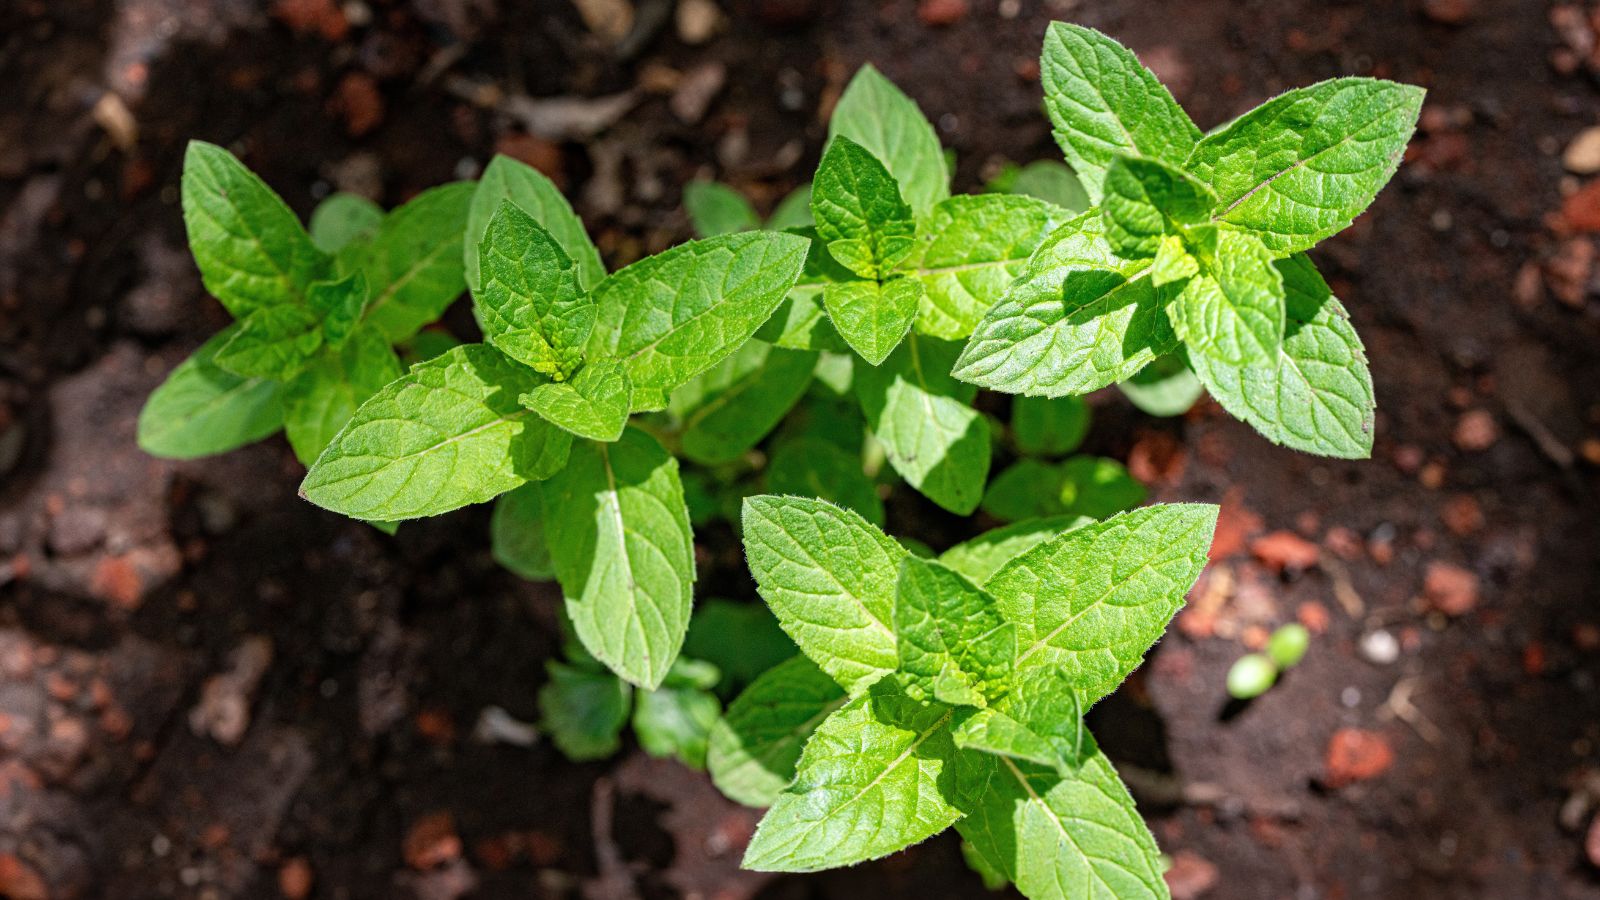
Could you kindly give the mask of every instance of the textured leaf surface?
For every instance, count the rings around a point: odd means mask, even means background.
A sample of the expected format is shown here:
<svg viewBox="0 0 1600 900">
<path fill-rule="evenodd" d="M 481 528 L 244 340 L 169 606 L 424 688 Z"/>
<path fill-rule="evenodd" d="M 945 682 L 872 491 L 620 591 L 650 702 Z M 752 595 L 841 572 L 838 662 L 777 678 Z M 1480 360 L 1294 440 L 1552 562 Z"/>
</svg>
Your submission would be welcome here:
<svg viewBox="0 0 1600 900">
<path fill-rule="evenodd" d="M 334 254 L 351 244 L 371 239 L 384 218 L 384 212 L 377 204 L 359 195 L 340 192 L 329 196 L 319 204 L 313 212 L 309 224 L 309 234 L 314 245 L 325 253 Z"/>
<path fill-rule="evenodd" d="M 1198 373 L 1215 399 L 1229 412 L 1252 425 L 1272 442 L 1319 455 L 1347 458 L 1367 458 L 1371 453 L 1373 439 L 1374 391 L 1363 348 L 1343 308 L 1309 260 L 1300 254 L 1274 264 L 1282 276 L 1287 300 L 1287 332 L 1280 350 L 1266 359 L 1234 367 L 1201 355 L 1194 356 Z"/>
<path fill-rule="evenodd" d="M 961 815 L 941 793 L 940 782 L 955 752 L 950 736 L 950 709 L 937 704 L 925 705 L 909 699 L 892 680 L 884 680 L 828 717 L 805 745 L 794 784 L 778 798 L 761 821 L 745 855 L 743 866 L 762 871 L 804 872 L 847 865 L 883 856 L 941 832 Z"/>
<path fill-rule="evenodd" d="M 463 240 L 468 210 L 475 192 L 472 182 L 457 182 L 429 189 L 387 215 L 372 240 L 361 248 L 354 261 L 366 278 L 369 291 L 365 320 L 396 342 L 409 338 L 438 317 L 464 290 Z"/>
<path fill-rule="evenodd" d="M 906 204 L 892 175 L 879 159 L 847 137 L 839 136 L 831 140 L 818 167 L 812 191 L 812 209 L 818 235 L 827 242 L 829 254 L 839 263 L 862 278 L 880 279 L 903 264 L 916 248 L 916 226 L 911 208 Z"/>
<path fill-rule="evenodd" d="M 907 555 L 901 562 L 893 617 L 900 662 L 897 675 L 907 695 L 916 700 L 984 707 L 989 699 L 1004 692 L 1017 651 L 1015 626 L 1003 620 L 996 602 L 956 572 L 933 561 Z"/>
<path fill-rule="evenodd" d="M 681 420 L 681 451 L 686 458 L 707 466 L 734 461 L 761 441 L 801 398 L 810 382 L 819 355 L 815 352 L 782 349 L 751 339 L 733 354 L 675 391 L 668 406 Z"/>
<path fill-rule="evenodd" d="M 1010 690 L 991 707 L 971 714 L 958 714 L 952 731 L 956 746 L 1050 767 L 1065 775 L 1072 775 L 1098 749 L 1082 718 L 1084 710 L 1067 675 L 1050 667 L 1032 667 L 1019 673 Z"/>
<path fill-rule="evenodd" d="M 1418 119 L 1425 91 L 1417 87 L 1369 78 L 1339 78 L 1288 92 L 1245 114 L 1197 144 L 1185 167 L 1213 187 L 1221 200 L 1214 218 L 1252 231 L 1279 256 L 1306 249 L 1346 227 L 1373 199 L 1394 173 Z"/>
<path fill-rule="evenodd" d="M 923 283 L 913 278 L 896 277 L 885 282 L 867 281 L 851 281 L 826 285 L 823 292 L 824 306 L 833 325 L 848 344 L 871 365 L 881 364 L 900 343 L 912 326 L 924 295 Z"/>
<path fill-rule="evenodd" d="M 855 513 L 822 500 L 770 495 L 746 497 L 743 507 L 743 538 L 749 567 L 762 596 L 798 647 L 853 696 L 897 666 L 896 640 L 892 628 L 895 587 L 904 548 Z"/>
<path fill-rule="evenodd" d="M 792 234 L 757 232 L 712 238 L 683 244 L 622 269 L 601 282 L 592 293 L 600 314 L 588 347 L 590 357 L 613 356 L 624 358 L 635 393 L 634 410 L 663 409 L 672 390 L 720 361 L 744 343 L 769 318 L 800 275 L 810 241 Z"/>
<path fill-rule="evenodd" d="M 1119 383 L 1118 387 L 1138 409 L 1153 416 L 1168 417 L 1180 415 L 1192 408 L 1204 390 L 1197 377 L 1180 355 L 1173 354 L 1161 357 L 1127 380 Z"/>
<path fill-rule="evenodd" d="M 1176 338 L 1162 308 L 1166 298 L 1144 275 L 1145 264 L 1117 257 L 1106 241 L 1099 215 L 1091 211 L 1065 224 L 1044 241 L 999 302 L 984 315 L 958 360 L 955 375 L 964 381 L 1007 393 L 1054 397 L 1086 393 L 1127 378 L 1176 345 Z"/>
<path fill-rule="evenodd" d="M 857 363 L 853 385 L 870 429 L 884 447 L 890 464 L 913 487 L 945 509 L 963 516 L 975 509 L 982 495 L 990 461 L 991 445 L 988 421 L 970 406 L 976 388 L 954 380 L 949 371 L 961 349 L 959 344 L 911 334 L 880 367 Z"/>
<path fill-rule="evenodd" d="M 307 291 L 307 305 L 319 320 L 324 341 L 330 345 L 337 346 L 345 342 L 361 323 L 367 297 L 367 288 L 364 276 L 358 272 L 340 280 L 314 283 Z"/>
<path fill-rule="evenodd" d="M 182 179 L 182 203 L 189 244 L 207 290 L 237 319 L 266 306 L 303 303 L 305 287 L 331 275 L 331 257 L 317 249 L 293 213 L 281 199 L 227 150 L 208 143 L 191 140 L 186 151 Z"/>
<path fill-rule="evenodd" d="M 549 679 L 538 694 L 542 725 L 560 751 L 571 761 L 584 761 L 609 757 L 620 748 L 620 732 L 627 720 L 631 691 L 629 685 L 609 673 L 593 671 L 550 661 L 546 666 Z"/>
<path fill-rule="evenodd" d="M 821 498 L 855 511 L 872 524 L 882 527 L 884 520 L 884 506 L 872 479 L 865 474 L 860 453 L 844 449 L 834 442 L 818 437 L 806 436 L 782 442 L 774 449 L 766 471 L 766 486 L 769 493 Z"/>
<path fill-rule="evenodd" d="M 537 385 L 519 400 L 552 424 L 583 438 L 605 442 L 616 441 L 621 435 L 628 421 L 632 391 L 624 365 L 620 361 L 608 359 L 586 364 L 570 382 L 549 382 Z"/>
<path fill-rule="evenodd" d="M 580 364 L 597 316 L 597 305 L 580 287 L 577 267 L 550 233 L 510 201 L 504 201 L 488 225 L 479 248 L 480 286 L 474 294 L 479 320 L 488 341 L 510 357 L 538 371 L 562 380 Z"/>
<path fill-rule="evenodd" d="M 1051 666 L 1067 674 L 1087 705 L 1107 694 L 1130 673 L 1167 625 L 1204 566 L 1217 514 L 1215 505 L 1179 504 L 1146 507 L 1113 517 L 1107 521 L 1077 528 L 1031 549 L 1004 565 L 983 586 L 997 600 L 1007 620 L 1018 624 L 1019 645 L 1018 670 L 1031 665 Z"/>
<path fill-rule="evenodd" d="M 492 218 L 503 200 L 509 200 L 532 218 L 554 237 L 568 257 L 577 264 L 580 285 L 586 290 L 591 289 L 607 276 L 605 267 L 583 224 L 559 189 L 546 176 L 524 163 L 506 156 L 496 156 L 483 171 L 470 203 L 466 232 L 465 274 L 468 285 L 475 292 L 479 284 L 479 265 L 477 250 Z"/>
<path fill-rule="evenodd" d="M 730 798 L 747 806 L 769 807 L 793 779 L 803 746 L 823 720 L 847 701 L 843 689 L 806 656 L 797 654 L 758 677 L 729 707 L 722 720 L 712 729 L 707 765 L 717 787 Z"/>
<path fill-rule="evenodd" d="M 1179 233 L 1186 227 L 1204 223 L 1216 203 L 1216 197 L 1207 187 L 1178 169 L 1155 160 L 1118 155 L 1107 169 L 1101 206 L 1108 240 L 1119 255 L 1132 258 L 1155 258 L 1166 236 Z"/>
<path fill-rule="evenodd" d="M 577 636 L 591 653 L 627 681 L 654 690 L 666 676 L 682 644 L 689 620 L 695 571 L 692 536 L 676 461 L 651 437 L 638 429 L 627 429 L 617 443 L 577 442 L 564 469 L 542 484 L 550 553 Z"/>
<path fill-rule="evenodd" d="M 1273 264 L 1271 252 L 1253 236 L 1225 230 L 1216 235 L 1215 261 L 1202 267 L 1201 274 L 1189 280 L 1172 304 L 1172 324 L 1190 352 L 1190 357 L 1207 356 L 1230 365 L 1242 365 L 1247 362 L 1272 360 L 1281 347 L 1285 330 L 1285 298 L 1281 275 Z"/>
<path fill-rule="evenodd" d="M 1078 397 L 1044 398 L 1022 396 L 1013 400 L 1010 423 L 1014 440 L 1018 450 L 1025 454 L 1040 456 L 1062 456 L 1078 448 L 1087 434 L 1091 417 L 1088 405 Z"/>
<path fill-rule="evenodd" d="M 1163 85 L 1126 48 L 1100 32 L 1055 21 L 1047 30 L 1040 61 L 1046 108 L 1057 141 L 1093 203 L 1100 203 L 1105 172 L 1116 154 L 1144 156 L 1180 166 L 1202 135 Z"/>
<path fill-rule="evenodd" d="M 940 563 L 958 572 L 975 584 L 982 584 L 1005 563 L 1035 546 L 1090 521 L 1084 517 L 1069 515 L 1053 515 L 1044 517 L 1030 518 L 990 531 L 950 548 L 937 558 Z"/>
<path fill-rule="evenodd" d="M 545 531 L 542 489 L 536 482 L 512 490 L 497 498 L 491 521 L 491 552 L 497 562 L 520 577 L 534 581 L 551 581 L 555 575 Z"/>
<path fill-rule="evenodd" d="M 215 335 L 178 366 L 148 398 L 138 417 L 137 440 L 141 449 L 155 456 L 174 459 L 190 459 L 225 452 L 271 435 L 284 423 L 279 384 L 267 380 L 242 378 L 215 365 L 215 354 L 237 334 L 239 325 L 232 325 Z"/>
<path fill-rule="evenodd" d="M 925 286 L 926 297 L 918 314 L 917 325 L 919 332 L 944 339 L 964 339 L 1001 296 L 1041 242 L 1071 216 L 1066 211 L 1042 201 L 1016 195 L 986 194 L 951 197 L 935 207 L 922 227 L 921 249 L 912 275 Z"/>
<path fill-rule="evenodd" d="M 758 229 L 761 224 L 757 213 L 745 197 L 729 186 L 714 181 L 695 181 L 688 184 L 683 190 L 683 204 L 696 235 L 703 238 Z"/>
<path fill-rule="evenodd" d="M 399 360 L 383 336 L 373 328 L 360 328 L 338 350 L 323 354 L 308 368 L 283 387 L 284 424 L 287 438 L 302 464 L 310 466 L 352 417 L 361 404 L 404 373 Z"/>
<path fill-rule="evenodd" d="M 792 289 L 772 317 L 755 332 L 755 338 L 778 347 L 797 350 L 842 352 L 850 349 L 826 314 L 823 304 L 823 286 L 801 285 Z"/>
<path fill-rule="evenodd" d="M 465 505 L 486 501 L 529 480 L 544 479 L 561 466 L 570 445 L 570 435 L 549 425 L 518 403 L 518 397 L 539 383 L 540 377 L 484 344 L 462 345 L 417 366 L 367 400 L 310 469 L 301 487 L 302 495 L 318 505 L 355 518 L 392 521 L 440 514 Z"/>
<path fill-rule="evenodd" d="M 285 304 L 258 308 L 243 318 L 231 340 L 216 353 L 215 365 L 240 377 L 286 381 L 305 368 L 323 347 L 324 336 L 320 321 L 315 312 L 305 306 Z"/>
<path fill-rule="evenodd" d="M 917 215 L 924 215 L 937 203 L 949 196 L 949 176 L 943 150 L 932 126 L 913 101 L 870 64 L 857 71 L 834 108 L 829 128 L 830 137 L 842 135 L 861 145 L 885 165 L 899 185 L 903 197 Z"/>
</svg>

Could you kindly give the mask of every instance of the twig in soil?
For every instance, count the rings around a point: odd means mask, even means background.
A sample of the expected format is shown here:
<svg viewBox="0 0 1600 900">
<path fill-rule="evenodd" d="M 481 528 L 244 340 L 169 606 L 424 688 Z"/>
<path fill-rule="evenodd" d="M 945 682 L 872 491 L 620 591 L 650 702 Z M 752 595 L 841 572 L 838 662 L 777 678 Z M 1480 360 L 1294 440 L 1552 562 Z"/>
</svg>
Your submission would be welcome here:
<svg viewBox="0 0 1600 900">
<path fill-rule="evenodd" d="M 1520 404 L 1508 402 L 1505 408 L 1512 421 L 1531 438 L 1540 451 L 1560 468 L 1564 470 L 1570 469 L 1574 463 L 1574 453 L 1551 432 L 1537 416 Z"/>
<path fill-rule="evenodd" d="M 1427 718 L 1411 700 L 1420 679 L 1416 677 L 1408 677 L 1400 680 L 1395 684 L 1385 702 L 1378 710 L 1379 718 L 1387 720 L 1397 718 L 1411 726 L 1424 740 L 1433 745 L 1438 745 L 1444 740 L 1443 732 Z"/>
<path fill-rule="evenodd" d="M 585 887 L 585 895 L 592 900 L 639 900 L 639 892 L 622 853 L 614 838 L 615 788 L 609 777 L 600 777 L 594 783 L 591 804 L 591 829 L 599 877 Z"/>
<path fill-rule="evenodd" d="M 1335 598 L 1347 615 L 1354 620 L 1359 620 L 1365 612 L 1365 604 L 1351 582 L 1347 569 L 1342 564 L 1331 558 L 1329 554 L 1323 554 L 1320 564 L 1330 577 Z"/>
</svg>

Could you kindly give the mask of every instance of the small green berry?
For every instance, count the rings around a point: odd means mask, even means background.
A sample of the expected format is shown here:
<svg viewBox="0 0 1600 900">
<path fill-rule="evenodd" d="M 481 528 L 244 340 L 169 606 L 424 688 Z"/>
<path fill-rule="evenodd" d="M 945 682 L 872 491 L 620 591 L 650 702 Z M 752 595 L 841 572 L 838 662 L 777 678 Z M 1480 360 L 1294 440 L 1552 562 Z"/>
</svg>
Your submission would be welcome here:
<svg viewBox="0 0 1600 900">
<path fill-rule="evenodd" d="M 1267 654 L 1280 670 L 1286 670 L 1295 666 L 1302 660 L 1308 649 L 1310 640 L 1310 633 L 1302 624 L 1292 623 L 1279 628 L 1270 636 L 1266 649 Z"/>
<path fill-rule="evenodd" d="M 1277 677 L 1278 671 L 1273 661 L 1266 656 L 1258 653 L 1252 653 L 1242 657 L 1234 663 L 1227 676 L 1227 689 L 1229 694 L 1236 699 L 1245 700 L 1259 696 L 1271 688 Z"/>
</svg>

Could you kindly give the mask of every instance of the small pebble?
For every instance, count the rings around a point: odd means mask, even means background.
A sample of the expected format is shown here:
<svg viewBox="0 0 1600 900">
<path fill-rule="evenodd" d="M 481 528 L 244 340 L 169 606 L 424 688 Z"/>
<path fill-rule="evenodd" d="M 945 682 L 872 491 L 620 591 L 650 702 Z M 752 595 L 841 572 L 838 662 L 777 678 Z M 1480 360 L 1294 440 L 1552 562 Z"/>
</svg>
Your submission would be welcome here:
<svg viewBox="0 0 1600 900">
<path fill-rule="evenodd" d="M 1359 649 L 1362 656 L 1371 663 L 1384 666 L 1392 664 L 1399 658 L 1400 648 L 1398 640 L 1387 630 L 1379 629 L 1363 635 L 1359 643 Z"/>
</svg>

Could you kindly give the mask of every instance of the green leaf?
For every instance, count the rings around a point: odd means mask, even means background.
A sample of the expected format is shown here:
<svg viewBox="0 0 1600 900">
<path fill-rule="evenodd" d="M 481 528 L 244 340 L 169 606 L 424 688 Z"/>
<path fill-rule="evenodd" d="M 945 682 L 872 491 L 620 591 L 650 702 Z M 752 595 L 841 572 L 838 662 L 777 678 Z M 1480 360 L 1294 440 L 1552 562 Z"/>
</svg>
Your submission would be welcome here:
<svg viewBox="0 0 1600 900">
<path fill-rule="evenodd" d="M 1004 621 L 994 600 L 957 573 L 936 562 L 908 556 L 901 560 L 894 612 L 894 623 L 900 664 L 897 675 L 907 695 L 915 700 L 981 707 L 1006 690 L 1017 650 L 1015 625 Z"/>
<path fill-rule="evenodd" d="M 335 254 L 349 245 L 369 240 L 376 232 L 384 217 L 384 212 L 378 205 L 359 195 L 341 192 L 330 195 L 319 204 L 313 212 L 309 224 L 309 234 L 314 245 L 324 253 Z"/>
<path fill-rule="evenodd" d="M 815 352 L 782 349 L 751 339 L 733 354 L 673 392 L 668 407 L 681 421 L 681 452 L 687 459 L 707 466 L 733 462 L 761 441 L 797 403 L 810 383 L 819 355 Z"/>
<path fill-rule="evenodd" d="M 779 201 L 765 225 L 768 230 L 781 231 L 815 225 L 810 209 L 811 191 L 811 183 L 805 183 L 796 188 Z"/>
<path fill-rule="evenodd" d="M 1139 505 L 1146 499 L 1147 492 L 1143 484 L 1131 476 L 1123 464 L 1115 460 L 1100 457 L 1080 456 L 1068 460 L 1060 466 L 1063 477 L 1060 497 L 1063 509 L 1066 513 L 1100 519 Z"/>
<path fill-rule="evenodd" d="M 592 293 L 600 313 L 588 346 L 589 358 L 612 356 L 624 358 L 635 393 L 634 410 L 665 409 L 668 393 L 736 350 L 771 316 L 800 275 L 810 241 L 792 234 L 758 232 L 717 237 L 686 243 L 640 261 L 609 276 Z"/>
<path fill-rule="evenodd" d="M 262 378 L 280 382 L 288 380 L 308 366 L 324 345 L 324 335 L 318 315 L 304 305 L 278 305 L 256 309 L 242 319 L 231 340 L 215 354 L 215 365 L 243 378 Z"/>
<path fill-rule="evenodd" d="M 291 209 L 268 187 L 229 152 L 213 144 L 192 140 L 187 147 L 182 178 L 182 203 L 189 244 L 207 290 L 237 319 L 263 307 L 302 303 L 306 286 L 331 276 L 331 257 L 316 248 Z"/>
<path fill-rule="evenodd" d="M 982 509 L 992 517 L 1005 521 L 1013 521 L 1066 514 L 1061 492 L 1065 486 L 1065 476 L 1061 466 L 1025 457 L 1000 472 L 988 486 L 982 501 Z"/>
<path fill-rule="evenodd" d="M 1189 252 L 1180 236 L 1174 233 L 1161 238 L 1152 264 L 1151 277 L 1153 283 L 1159 287 L 1183 281 L 1199 273 L 1199 263 Z"/>
<path fill-rule="evenodd" d="M 932 126 L 913 101 L 873 67 L 866 64 L 855 74 L 836 104 L 829 125 L 830 138 L 844 136 L 860 145 L 884 164 L 900 187 L 901 193 L 917 216 L 925 215 L 935 204 L 949 196 L 949 174 L 943 150 Z"/>
<path fill-rule="evenodd" d="M 803 746 L 821 722 L 847 702 L 846 694 L 835 681 L 804 655 L 796 655 L 759 676 L 728 708 L 724 717 L 712 729 L 707 763 L 714 782 L 721 792 L 738 803 L 758 807 L 770 806 L 793 780 Z"/>
<path fill-rule="evenodd" d="M 979 505 L 989 467 L 991 444 L 987 419 L 970 406 L 976 388 L 959 382 L 949 374 L 961 345 L 911 334 L 881 366 L 857 364 L 853 385 L 870 429 L 884 447 L 890 464 L 909 484 L 940 506 L 961 516 L 969 513 Z"/>
<path fill-rule="evenodd" d="M 536 483 L 521 486 L 498 497 L 491 520 L 491 551 L 496 562 L 520 577 L 532 581 L 549 581 L 555 577 L 545 530 L 542 488 Z"/>
<path fill-rule="evenodd" d="M 821 498 L 852 510 L 874 525 L 882 527 L 884 523 L 884 506 L 873 481 L 865 474 L 859 452 L 853 453 L 826 439 L 808 436 L 782 442 L 774 449 L 766 471 L 766 486 L 769 493 Z"/>
<path fill-rule="evenodd" d="M 659 757 L 674 756 L 687 766 L 697 769 L 705 768 L 709 740 L 712 730 L 720 719 L 721 705 L 716 696 L 682 672 L 695 663 L 680 657 L 661 688 L 637 693 L 632 724 L 641 747 L 650 755 Z"/>
<path fill-rule="evenodd" d="M 1023 553 L 998 570 L 982 587 L 996 598 L 1007 620 L 1017 623 L 1020 651 L 1016 667 L 1050 666 L 1068 675 L 1086 706 L 1108 693 L 1136 667 L 1145 652 L 1160 636 L 1205 564 L 1218 507 L 1198 504 L 1173 504 L 1145 507 L 1066 532 Z"/>
<path fill-rule="evenodd" d="M 1064 776 L 1073 775 L 1098 749 L 1082 718 L 1084 711 L 1069 679 L 1063 673 L 1047 667 L 1033 667 L 1019 673 L 1010 691 L 989 708 L 973 712 L 959 711 L 954 721 L 953 738 L 957 748 L 971 749 L 1053 768 Z"/>
<path fill-rule="evenodd" d="M 952 197 L 935 206 L 922 228 L 921 254 L 915 261 L 914 277 L 923 283 L 927 293 L 916 321 L 919 332 L 944 339 L 964 339 L 1001 296 L 1041 242 L 1071 216 L 1064 210 L 1033 198 L 1002 194 L 982 194 Z"/>
<path fill-rule="evenodd" d="M 190 459 L 226 452 L 271 435 L 284 424 L 279 385 L 269 380 L 244 378 L 228 372 L 215 365 L 215 355 L 237 335 L 240 326 L 233 324 L 210 339 L 170 373 L 166 380 L 150 395 L 140 413 L 137 426 L 138 447 L 154 456 L 173 459 Z"/>
<path fill-rule="evenodd" d="M 1053 160 L 1039 160 L 1028 164 L 1017 171 L 1008 191 L 1013 194 L 1029 196 L 1048 202 L 1075 215 L 1084 211 L 1092 205 L 1080 179 L 1068 166 Z"/>
<path fill-rule="evenodd" d="M 971 870 L 978 875 L 987 890 L 994 892 L 1003 890 L 1012 883 L 1003 869 L 989 860 L 970 841 L 962 840 L 961 847 L 963 859 Z"/>
<path fill-rule="evenodd" d="M 609 673 L 589 671 L 556 662 L 547 662 L 546 667 L 550 680 L 537 692 L 543 727 L 562 754 L 574 761 L 602 759 L 610 756 L 620 749 L 620 732 L 626 722 L 631 691 L 629 685 Z"/>
<path fill-rule="evenodd" d="M 323 354 L 305 370 L 284 385 L 282 395 L 286 435 L 300 463 L 310 466 L 352 417 L 361 404 L 404 373 L 399 360 L 384 337 L 373 328 L 361 327 L 336 351 Z"/>
<path fill-rule="evenodd" d="M 1217 200 L 1209 188 L 1180 170 L 1156 160 L 1118 155 L 1106 170 L 1101 208 L 1108 240 L 1119 255 L 1130 258 L 1154 258 L 1168 235 L 1181 235 L 1189 227 L 1205 223 Z"/>
<path fill-rule="evenodd" d="M 580 288 L 577 267 L 550 233 L 508 200 L 503 202 L 487 226 L 480 248 L 480 286 L 474 293 L 476 311 L 488 341 L 509 357 L 559 380 L 568 377 L 581 361 L 598 313 L 596 302 Z"/>
<path fill-rule="evenodd" d="M 1013 437 L 1019 451 L 1025 454 L 1043 456 L 1062 456 L 1078 448 L 1087 434 L 1091 417 L 1088 405 L 1079 397 L 1042 398 L 1021 396 L 1012 401 L 1011 424 Z"/>
<path fill-rule="evenodd" d="M 320 319 L 323 339 L 329 345 L 336 347 L 344 343 L 356 330 L 360 322 L 367 298 L 367 288 L 364 277 L 358 271 L 339 281 L 319 282 L 310 286 L 307 293 L 308 306 Z"/>
<path fill-rule="evenodd" d="M 576 262 L 580 287 L 590 291 L 607 276 L 604 264 L 582 223 L 558 188 L 546 176 L 524 163 L 505 156 L 496 156 L 483 171 L 470 203 L 466 229 L 465 275 L 468 287 L 476 293 L 479 286 L 478 248 L 491 220 L 503 201 L 509 200 L 552 235 L 567 256 Z"/>
<path fill-rule="evenodd" d="M 716 685 L 719 695 L 731 696 L 773 667 L 796 656 L 797 649 L 769 608 L 758 602 L 740 602 L 713 599 L 700 601 L 696 607 L 683 648 L 683 655 L 714 664 L 720 671 L 722 677 Z"/>
<path fill-rule="evenodd" d="M 475 190 L 471 182 L 456 182 L 429 189 L 388 214 L 371 241 L 354 255 L 353 263 L 365 276 L 370 291 L 364 320 L 380 329 L 393 342 L 403 341 L 437 319 L 452 302 L 462 294 L 464 286 L 463 252 L 467 213 Z"/>
<path fill-rule="evenodd" d="M 766 495 L 746 498 L 743 505 L 743 538 L 749 567 L 761 595 L 798 647 L 852 695 L 860 694 L 866 687 L 897 667 L 897 645 L 891 626 L 900 560 L 907 554 L 902 547 L 855 513 L 822 500 Z"/>
<path fill-rule="evenodd" d="M 683 189 L 683 205 L 696 235 L 701 238 L 753 230 L 761 227 L 760 219 L 748 200 L 729 186 L 711 181 L 692 181 Z"/>
<path fill-rule="evenodd" d="M 676 658 L 688 626 L 695 570 L 692 536 L 676 461 L 647 433 L 629 428 L 616 443 L 578 442 L 565 468 L 542 484 L 550 552 L 578 638 L 593 655 L 627 681 L 649 690 L 659 686 Z"/>
<path fill-rule="evenodd" d="M 823 291 L 823 303 L 831 322 L 850 347 L 871 365 L 880 365 L 900 343 L 910 329 L 924 296 L 924 287 L 918 279 L 897 277 L 881 283 L 874 281 L 852 281 L 826 285 Z"/>
<path fill-rule="evenodd" d="M 811 204 L 817 232 L 827 244 L 829 254 L 840 264 L 862 278 L 880 279 L 899 268 L 916 249 L 916 226 L 911 208 L 904 202 L 892 175 L 872 154 L 848 137 L 835 137 L 825 150 L 814 180 Z"/>
<path fill-rule="evenodd" d="M 850 349 L 826 314 L 823 304 L 823 286 L 799 285 L 792 289 L 772 317 L 755 332 L 754 338 L 777 347 L 794 350 L 843 352 Z"/>
<path fill-rule="evenodd" d="M 1090 200 L 1097 205 L 1103 196 L 1102 184 L 1107 169 L 1117 154 L 1143 156 L 1181 166 L 1202 135 L 1165 88 L 1126 48 L 1098 31 L 1054 21 L 1047 29 L 1040 62 L 1046 109 L 1053 126 L 1053 133 L 1067 160 L 1079 176 Z"/>
<path fill-rule="evenodd" d="M 1044 241 L 999 302 L 985 314 L 958 360 L 955 375 L 961 380 L 1006 393 L 1053 397 L 1087 393 L 1129 377 L 1177 344 L 1163 308 L 1168 293 L 1151 285 L 1144 263 L 1117 257 L 1105 239 L 1101 217 L 1093 210 L 1065 224 Z"/>
<path fill-rule="evenodd" d="M 1182 356 L 1173 354 L 1160 357 L 1131 378 L 1118 384 L 1118 388 L 1140 410 L 1150 415 L 1161 417 L 1177 416 L 1189 411 L 1205 390 Z"/>
<path fill-rule="evenodd" d="M 950 735 L 951 710 L 938 704 L 924 705 L 908 698 L 892 680 L 884 680 L 828 717 L 805 745 L 794 784 L 779 796 L 761 821 L 744 857 L 743 867 L 760 871 L 806 872 L 838 867 L 881 857 L 939 833 L 960 818 L 960 812 L 945 799 L 940 787 L 955 751 Z"/>
<path fill-rule="evenodd" d="M 1370 204 L 1395 171 L 1416 124 L 1425 94 L 1422 88 L 1369 78 L 1339 78 L 1288 92 L 1260 106 L 1199 141 L 1185 165 L 1188 170 L 1211 185 L 1219 197 L 1215 220 L 1250 230 L 1279 257 L 1303 250 L 1342 230 Z"/>
<path fill-rule="evenodd" d="M 586 364 L 571 382 L 548 382 L 537 385 L 519 398 L 520 402 L 552 424 L 583 438 L 605 442 L 617 441 L 627 424 L 632 392 L 625 367 L 619 360 L 605 359 Z"/>
<path fill-rule="evenodd" d="M 976 584 L 982 584 L 1005 563 L 1043 542 L 1090 521 L 1085 517 L 1069 515 L 1052 515 L 1043 517 L 1030 518 L 990 531 L 950 548 L 938 557 L 938 561 Z"/>
<path fill-rule="evenodd" d="M 1202 355 L 1231 366 L 1271 361 L 1280 350 L 1285 332 L 1285 289 L 1270 250 L 1252 235 L 1224 230 L 1217 233 L 1214 259 L 1202 266 L 1201 274 L 1189 280 L 1169 308 L 1172 324 L 1190 352 L 1191 359 Z"/>
<path fill-rule="evenodd" d="M 1232 414 L 1249 423 L 1270 440 L 1306 452 L 1341 458 L 1367 458 L 1371 453 L 1374 431 L 1375 395 L 1363 348 L 1345 311 L 1307 257 L 1301 254 L 1274 263 L 1281 275 L 1287 300 L 1286 335 L 1280 349 L 1266 360 L 1253 360 L 1243 366 L 1229 366 L 1200 354 L 1194 356 L 1197 373 L 1218 402 Z"/>
<path fill-rule="evenodd" d="M 540 382 L 540 377 L 484 344 L 463 345 L 417 366 L 366 401 L 310 469 L 301 487 L 301 495 L 318 505 L 355 518 L 390 521 L 437 515 L 465 505 L 483 502 L 531 480 L 544 479 L 562 466 L 572 441 L 569 434 L 549 425 L 516 400 Z"/>
</svg>

